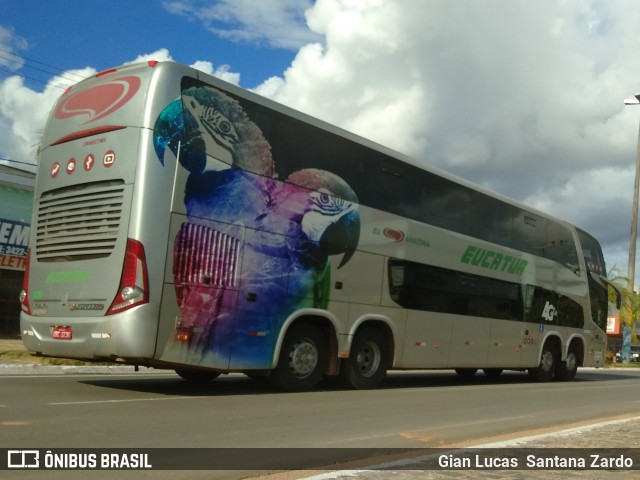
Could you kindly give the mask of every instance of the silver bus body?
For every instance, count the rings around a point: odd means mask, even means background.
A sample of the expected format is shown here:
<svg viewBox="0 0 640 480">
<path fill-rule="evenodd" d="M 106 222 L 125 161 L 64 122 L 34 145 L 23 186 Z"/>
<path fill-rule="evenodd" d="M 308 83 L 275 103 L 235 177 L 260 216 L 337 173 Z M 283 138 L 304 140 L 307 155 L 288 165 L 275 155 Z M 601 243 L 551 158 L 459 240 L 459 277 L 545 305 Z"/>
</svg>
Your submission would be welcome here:
<svg viewBox="0 0 640 480">
<path fill-rule="evenodd" d="M 21 332 L 26 348 L 46 355 L 122 362 L 175 369 L 188 378 L 201 378 L 234 371 L 274 377 L 277 386 L 292 390 L 312 388 L 323 375 L 340 375 L 346 384 L 358 388 L 374 387 L 388 369 L 453 368 L 464 374 L 480 369 L 495 373 L 505 369 L 528 369 L 540 379 L 572 379 L 577 367 L 604 365 L 607 283 L 601 249 L 592 237 L 571 225 L 497 195 L 363 139 L 187 67 L 168 62 L 151 62 L 106 71 L 73 87 L 61 97 L 51 113 L 41 145 L 29 264 L 22 297 Z"/>
</svg>

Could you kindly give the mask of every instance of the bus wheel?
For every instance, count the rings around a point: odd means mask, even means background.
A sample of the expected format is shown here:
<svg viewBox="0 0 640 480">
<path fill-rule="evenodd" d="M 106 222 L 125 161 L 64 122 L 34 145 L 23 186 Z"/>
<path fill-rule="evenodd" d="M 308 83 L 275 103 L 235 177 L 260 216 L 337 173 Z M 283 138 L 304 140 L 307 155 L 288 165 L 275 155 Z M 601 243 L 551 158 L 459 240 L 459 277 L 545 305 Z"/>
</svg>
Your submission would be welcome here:
<svg viewBox="0 0 640 480">
<path fill-rule="evenodd" d="M 477 371 L 477 369 L 471 368 L 456 368 L 455 370 L 457 374 L 461 377 L 465 379 L 469 379 L 475 375 Z"/>
<path fill-rule="evenodd" d="M 577 355 L 574 353 L 573 348 L 570 348 L 567 354 L 566 361 L 561 361 L 557 363 L 555 370 L 555 375 L 559 380 L 564 381 L 568 381 L 573 380 L 577 372 L 578 362 Z"/>
<path fill-rule="evenodd" d="M 217 378 L 220 374 L 219 372 L 202 370 L 182 369 L 176 369 L 175 372 L 182 378 L 188 381 L 196 383 L 205 383 Z"/>
<path fill-rule="evenodd" d="M 545 382 L 551 380 L 555 372 L 556 364 L 556 352 L 550 348 L 548 344 L 545 344 L 541 356 L 539 367 L 528 369 L 529 376 L 534 380 L 540 382 Z"/>
<path fill-rule="evenodd" d="M 291 327 L 285 336 L 280 352 L 278 364 L 269 377 L 270 383 L 276 388 L 287 391 L 301 391 L 312 390 L 322 378 L 327 362 L 327 345 L 323 334 L 317 327 L 310 325 L 301 325 Z"/>
<path fill-rule="evenodd" d="M 348 359 L 344 360 L 340 370 L 340 378 L 342 385 L 348 388 L 363 389 L 368 389 L 376 387 L 385 376 L 389 358 L 389 350 L 387 340 L 380 330 L 373 328 L 363 328 L 355 334 L 352 344 L 350 354 Z"/>
<path fill-rule="evenodd" d="M 491 379 L 495 379 L 499 377 L 503 371 L 503 369 L 497 368 L 486 368 L 488 369 L 483 369 L 483 373 L 489 378 Z"/>
</svg>

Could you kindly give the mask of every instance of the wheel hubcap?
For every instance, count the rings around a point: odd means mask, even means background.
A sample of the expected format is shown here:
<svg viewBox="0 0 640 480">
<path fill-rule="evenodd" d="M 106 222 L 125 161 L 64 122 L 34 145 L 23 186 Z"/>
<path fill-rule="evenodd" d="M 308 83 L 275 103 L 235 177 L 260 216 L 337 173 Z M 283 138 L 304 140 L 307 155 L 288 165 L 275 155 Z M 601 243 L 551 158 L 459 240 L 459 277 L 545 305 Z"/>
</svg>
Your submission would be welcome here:
<svg viewBox="0 0 640 480">
<path fill-rule="evenodd" d="M 571 371 L 576 368 L 577 361 L 576 357 L 573 353 L 569 353 L 567 357 L 566 362 L 566 366 L 567 370 Z"/>
<path fill-rule="evenodd" d="M 379 347 L 375 342 L 366 342 L 363 346 L 357 356 L 357 365 L 361 375 L 365 377 L 369 377 L 379 370 L 381 355 Z"/>
<path fill-rule="evenodd" d="M 289 365 L 294 375 L 298 378 L 304 378 L 310 375 L 316 367 L 318 362 L 318 352 L 316 346 L 310 340 L 306 339 L 294 344 L 291 350 L 289 358 Z"/>
<path fill-rule="evenodd" d="M 554 361 L 552 353 L 547 351 L 543 353 L 541 360 L 541 365 L 542 370 L 546 371 L 550 371 L 552 369 Z"/>
</svg>

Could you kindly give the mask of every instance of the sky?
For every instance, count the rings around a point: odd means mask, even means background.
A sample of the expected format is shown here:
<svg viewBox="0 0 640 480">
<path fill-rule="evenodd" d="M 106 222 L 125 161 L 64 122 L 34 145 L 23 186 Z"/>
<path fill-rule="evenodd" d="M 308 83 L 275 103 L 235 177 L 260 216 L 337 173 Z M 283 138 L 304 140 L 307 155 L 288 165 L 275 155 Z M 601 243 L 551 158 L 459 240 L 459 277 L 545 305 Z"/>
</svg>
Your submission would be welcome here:
<svg viewBox="0 0 640 480">
<path fill-rule="evenodd" d="M 0 0 L 0 159 L 35 164 L 37 144 L 52 105 L 68 85 L 107 68 L 144 59 L 171 60 L 190 65 L 415 158 L 420 163 L 433 165 L 572 223 L 596 236 L 603 246 L 608 269 L 615 267 L 621 276 L 627 273 L 634 176 L 640 117 L 640 105 L 625 105 L 624 100 L 640 92 L 640 11 L 635 0 L 327 0 L 162 0 L 100 2 L 83 0 Z"/>
</svg>

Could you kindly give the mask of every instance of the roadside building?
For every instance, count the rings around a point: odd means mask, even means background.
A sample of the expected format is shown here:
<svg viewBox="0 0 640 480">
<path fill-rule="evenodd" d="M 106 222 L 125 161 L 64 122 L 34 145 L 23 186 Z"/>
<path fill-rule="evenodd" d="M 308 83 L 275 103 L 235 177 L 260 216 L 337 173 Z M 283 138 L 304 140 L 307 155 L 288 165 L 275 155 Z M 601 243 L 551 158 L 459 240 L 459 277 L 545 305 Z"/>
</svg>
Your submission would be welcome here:
<svg viewBox="0 0 640 480">
<path fill-rule="evenodd" d="M 20 303 L 18 299 L 22 286 L 25 268 L 30 229 L 35 177 L 34 173 L 6 165 L 0 163 L 0 335 L 11 336 L 19 334 L 19 325 Z"/>
</svg>

